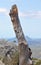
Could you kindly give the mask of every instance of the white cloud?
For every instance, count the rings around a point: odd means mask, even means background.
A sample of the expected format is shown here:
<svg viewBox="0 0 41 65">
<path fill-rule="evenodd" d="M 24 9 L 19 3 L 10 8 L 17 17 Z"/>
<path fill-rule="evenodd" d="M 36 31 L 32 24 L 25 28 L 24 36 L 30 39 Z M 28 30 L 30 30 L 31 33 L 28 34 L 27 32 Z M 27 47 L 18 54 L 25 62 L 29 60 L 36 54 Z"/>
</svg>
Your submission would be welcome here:
<svg viewBox="0 0 41 65">
<path fill-rule="evenodd" d="M 19 10 L 19 16 L 24 17 L 36 18 L 41 18 L 41 11 L 34 11 L 24 12 L 20 12 Z"/>
<path fill-rule="evenodd" d="M 20 17 L 24 17 L 35 18 L 41 18 L 41 11 L 34 11 L 22 12 L 19 11 L 19 15 Z M 9 14 L 9 10 L 8 10 L 5 8 L 0 8 L 0 13 L 3 13 L 8 16 Z"/>
<path fill-rule="evenodd" d="M 8 15 L 8 11 L 9 12 L 6 8 L 0 8 L 0 13 L 7 15 Z"/>
<path fill-rule="evenodd" d="M 0 8 L 0 13 L 3 13 L 7 11 L 5 8 Z"/>
</svg>

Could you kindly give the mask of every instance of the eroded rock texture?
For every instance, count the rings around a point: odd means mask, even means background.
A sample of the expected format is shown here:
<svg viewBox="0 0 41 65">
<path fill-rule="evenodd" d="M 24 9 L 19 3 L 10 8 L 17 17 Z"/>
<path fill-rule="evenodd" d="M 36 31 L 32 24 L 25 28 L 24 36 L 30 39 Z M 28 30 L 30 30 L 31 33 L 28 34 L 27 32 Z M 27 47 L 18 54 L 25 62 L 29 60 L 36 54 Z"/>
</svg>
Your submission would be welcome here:
<svg viewBox="0 0 41 65">
<path fill-rule="evenodd" d="M 19 65 L 32 65 L 31 53 L 31 49 L 29 48 L 25 38 L 22 30 L 22 27 L 21 27 L 18 15 L 18 10 L 16 5 L 13 5 L 10 11 L 9 15 L 10 15 L 13 26 L 14 30 L 16 34 L 17 40 L 18 38 L 18 44 L 19 42 L 18 46 L 19 44 Z"/>
</svg>

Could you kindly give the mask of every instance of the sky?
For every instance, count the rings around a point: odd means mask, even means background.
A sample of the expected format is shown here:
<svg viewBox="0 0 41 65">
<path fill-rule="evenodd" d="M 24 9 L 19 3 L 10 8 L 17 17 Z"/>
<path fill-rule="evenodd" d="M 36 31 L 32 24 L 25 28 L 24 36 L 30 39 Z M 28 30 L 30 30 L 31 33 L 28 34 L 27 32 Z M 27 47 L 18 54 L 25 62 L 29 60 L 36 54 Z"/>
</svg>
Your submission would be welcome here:
<svg viewBox="0 0 41 65">
<path fill-rule="evenodd" d="M 41 38 L 41 0 L 0 0 L 0 38 L 11 38 L 16 36 L 12 25 L 11 19 L 9 15 L 10 10 L 12 6 L 12 5 L 16 4 L 18 8 L 18 13 L 21 25 L 25 36 L 27 36 L 31 38 Z"/>
</svg>

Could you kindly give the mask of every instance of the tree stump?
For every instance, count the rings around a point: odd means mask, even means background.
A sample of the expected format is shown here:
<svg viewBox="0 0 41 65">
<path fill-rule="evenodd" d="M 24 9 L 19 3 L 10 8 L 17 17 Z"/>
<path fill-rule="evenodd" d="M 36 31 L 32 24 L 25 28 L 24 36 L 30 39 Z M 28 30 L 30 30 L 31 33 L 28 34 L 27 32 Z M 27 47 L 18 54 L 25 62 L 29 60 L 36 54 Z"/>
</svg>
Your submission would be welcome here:
<svg viewBox="0 0 41 65">
<path fill-rule="evenodd" d="M 19 52 L 19 65 L 32 65 L 31 53 L 31 49 L 28 47 L 28 44 L 25 38 L 24 34 L 22 30 L 22 27 L 21 27 L 18 15 L 18 9 L 16 5 L 13 5 L 10 11 L 9 15 L 10 15 L 13 26 L 16 36 L 18 40 Z"/>
</svg>

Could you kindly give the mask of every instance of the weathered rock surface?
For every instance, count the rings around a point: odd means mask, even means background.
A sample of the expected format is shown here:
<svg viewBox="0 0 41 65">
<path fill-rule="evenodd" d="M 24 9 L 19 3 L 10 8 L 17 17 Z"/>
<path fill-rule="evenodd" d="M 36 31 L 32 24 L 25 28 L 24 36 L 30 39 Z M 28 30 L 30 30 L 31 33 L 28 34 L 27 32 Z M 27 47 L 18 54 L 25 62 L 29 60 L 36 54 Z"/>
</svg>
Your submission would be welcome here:
<svg viewBox="0 0 41 65">
<path fill-rule="evenodd" d="M 1 60 L 0 61 L 0 65 L 5 65 Z"/>
<path fill-rule="evenodd" d="M 15 44 L 14 44 L 13 40 L 12 42 L 4 40 L 0 40 L 0 62 L 1 60 L 0 65 L 2 62 L 6 65 L 13 65 L 13 64 L 17 65 L 18 63 L 18 58 L 19 60 L 18 55 L 18 46 Z"/>
</svg>

